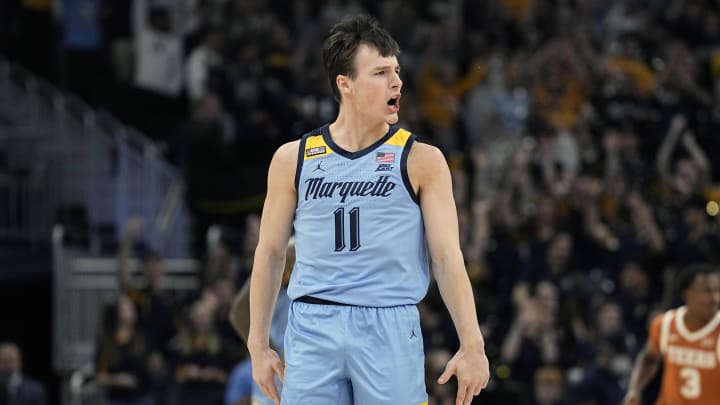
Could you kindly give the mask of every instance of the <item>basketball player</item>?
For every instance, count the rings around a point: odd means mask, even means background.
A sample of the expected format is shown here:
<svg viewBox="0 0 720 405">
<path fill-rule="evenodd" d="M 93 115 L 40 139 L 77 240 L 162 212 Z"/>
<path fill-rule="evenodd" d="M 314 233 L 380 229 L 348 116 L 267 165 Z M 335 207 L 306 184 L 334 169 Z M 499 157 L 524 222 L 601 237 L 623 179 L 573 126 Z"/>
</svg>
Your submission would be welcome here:
<svg viewBox="0 0 720 405">
<path fill-rule="evenodd" d="M 641 404 L 641 392 L 655 375 L 662 359 L 663 371 L 660 394 L 656 401 L 657 405 L 713 404 L 720 402 L 720 272 L 708 265 L 696 265 L 686 269 L 679 275 L 679 288 L 685 305 L 658 315 L 651 324 L 648 342 L 636 360 L 624 404 L 629 405 Z"/>
<path fill-rule="evenodd" d="M 457 405 L 467 405 L 487 385 L 489 369 L 470 284 L 459 245 L 458 222 L 447 162 L 438 148 L 415 141 L 415 135 L 394 125 L 398 120 L 402 86 L 396 41 L 371 17 L 363 15 L 346 18 L 332 28 L 323 46 L 323 63 L 340 109 L 336 120 L 304 135 L 301 139 L 279 147 L 271 162 L 268 175 L 268 190 L 262 217 L 250 291 L 250 328 L 248 346 L 252 361 L 253 377 L 267 396 L 279 404 L 281 397 L 274 382 L 275 375 L 283 378 L 282 405 L 426 404 L 428 399 L 424 381 L 424 358 L 417 303 L 425 296 L 429 282 L 428 248 L 436 281 L 458 332 L 460 346 L 438 381 L 445 384 L 454 374 L 458 381 Z M 284 342 L 285 367 L 269 343 L 271 319 L 281 279 L 287 242 L 294 226 L 297 258 L 287 293 L 292 300 Z"/>
</svg>

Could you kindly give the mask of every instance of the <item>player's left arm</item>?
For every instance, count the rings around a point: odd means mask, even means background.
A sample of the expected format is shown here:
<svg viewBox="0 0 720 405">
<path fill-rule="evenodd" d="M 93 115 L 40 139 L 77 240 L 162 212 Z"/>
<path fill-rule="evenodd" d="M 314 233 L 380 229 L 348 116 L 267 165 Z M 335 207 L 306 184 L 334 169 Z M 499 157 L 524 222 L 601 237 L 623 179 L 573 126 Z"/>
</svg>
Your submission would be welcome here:
<svg viewBox="0 0 720 405">
<path fill-rule="evenodd" d="M 486 386 L 489 379 L 489 364 L 484 348 L 484 340 L 479 326 L 473 293 L 460 247 L 458 219 L 452 189 L 450 171 L 444 156 L 436 147 L 417 142 L 413 144 L 408 160 L 408 174 L 419 199 L 424 221 L 433 270 L 443 300 L 449 311 L 459 336 L 460 348 L 449 362 L 444 373 L 440 377 L 439 382 L 444 385 L 454 373 L 458 381 L 457 405 L 467 404 Z"/>
</svg>

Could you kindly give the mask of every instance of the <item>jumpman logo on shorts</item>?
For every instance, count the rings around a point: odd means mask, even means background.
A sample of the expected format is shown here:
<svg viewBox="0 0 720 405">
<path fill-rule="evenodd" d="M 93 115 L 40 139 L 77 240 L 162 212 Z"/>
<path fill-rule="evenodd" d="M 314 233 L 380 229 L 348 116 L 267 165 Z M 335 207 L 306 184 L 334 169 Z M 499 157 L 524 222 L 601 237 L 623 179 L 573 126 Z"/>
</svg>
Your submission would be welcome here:
<svg viewBox="0 0 720 405">
<path fill-rule="evenodd" d="M 411 339 L 413 338 L 417 338 L 417 335 L 415 334 L 414 327 L 411 331 L 411 334 L 409 338 Z"/>
</svg>

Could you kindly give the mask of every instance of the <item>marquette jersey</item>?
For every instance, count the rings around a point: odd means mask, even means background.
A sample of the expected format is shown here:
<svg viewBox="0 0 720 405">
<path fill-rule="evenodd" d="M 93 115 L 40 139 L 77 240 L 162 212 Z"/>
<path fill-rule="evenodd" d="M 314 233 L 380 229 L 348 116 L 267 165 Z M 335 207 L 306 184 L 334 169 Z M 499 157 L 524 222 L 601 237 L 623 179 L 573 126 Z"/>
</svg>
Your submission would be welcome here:
<svg viewBox="0 0 720 405">
<path fill-rule="evenodd" d="M 652 324 L 650 334 L 650 344 L 662 354 L 664 369 L 660 394 L 656 403 L 658 405 L 671 405 L 694 404 L 700 405 L 720 403 L 720 311 L 706 326 L 691 332 L 687 327 L 685 321 L 686 307 L 681 307 L 675 310 L 668 311 L 655 318 Z"/>
<path fill-rule="evenodd" d="M 298 199 L 294 222 L 296 245 L 296 259 L 288 291 L 291 299 L 307 296 L 358 306 L 381 307 L 415 304 L 425 296 L 429 283 L 426 240 L 421 212 L 407 173 L 407 156 L 416 137 L 404 129 L 391 127 L 388 133 L 368 148 L 355 152 L 347 152 L 334 143 L 329 134 L 329 125 L 304 135 L 300 143 L 295 182 Z"/>
</svg>

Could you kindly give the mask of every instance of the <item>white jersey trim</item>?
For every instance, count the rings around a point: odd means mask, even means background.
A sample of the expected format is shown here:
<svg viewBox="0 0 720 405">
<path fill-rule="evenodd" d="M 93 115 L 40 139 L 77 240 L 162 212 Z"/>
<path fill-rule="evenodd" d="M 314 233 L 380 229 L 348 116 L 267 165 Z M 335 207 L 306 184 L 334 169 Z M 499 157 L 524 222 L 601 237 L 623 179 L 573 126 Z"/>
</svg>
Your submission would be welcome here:
<svg viewBox="0 0 720 405">
<path fill-rule="evenodd" d="M 670 327 L 671 323 L 675 310 L 668 310 L 663 316 L 661 327 L 660 336 L 660 349 L 661 353 L 665 353 L 667 351 L 669 336 Z"/>
<path fill-rule="evenodd" d="M 695 342 L 705 337 L 713 331 L 720 323 L 720 312 L 716 313 L 715 317 L 703 327 L 693 332 L 689 331 L 684 321 L 684 318 L 687 311 L 687 307 L 683 306 L 679 308 L 675 321 L 676 326 L 681 336 L 689 342 Z"/>
</svg>

